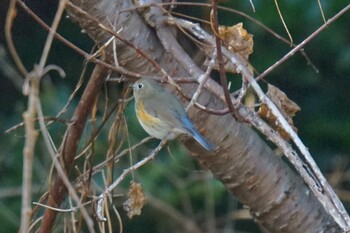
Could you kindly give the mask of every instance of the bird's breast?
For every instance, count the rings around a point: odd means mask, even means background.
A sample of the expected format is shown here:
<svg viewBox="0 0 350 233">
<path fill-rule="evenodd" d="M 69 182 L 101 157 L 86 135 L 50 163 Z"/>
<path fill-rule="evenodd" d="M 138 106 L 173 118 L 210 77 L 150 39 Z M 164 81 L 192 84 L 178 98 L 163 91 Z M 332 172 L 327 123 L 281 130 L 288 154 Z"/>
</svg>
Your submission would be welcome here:
<svg viewBox="0 0 350 233">
<path fill-rule="evenodd" d="M 160 122 L 160 119 L 155 117 L 147 112 L 141 100 L 139 100 L 137 104 L 136 113 L 139 120 L 146 124 L 156 124 Z"/>
</svg>

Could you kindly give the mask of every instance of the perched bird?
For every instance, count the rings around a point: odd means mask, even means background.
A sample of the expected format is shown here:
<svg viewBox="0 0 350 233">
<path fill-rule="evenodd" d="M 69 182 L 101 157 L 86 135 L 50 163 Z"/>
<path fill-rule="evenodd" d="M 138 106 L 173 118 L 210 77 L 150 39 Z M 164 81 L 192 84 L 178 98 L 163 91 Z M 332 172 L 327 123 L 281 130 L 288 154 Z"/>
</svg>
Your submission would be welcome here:
<svg viewBox="0 0 350 233">
<path fill-rule="evenodd" d="M 138 120 L 145 131 L 152 136 L 159 139 L 171 140 L 181 134 L 186 134 L 190 135 L 200 144 L 206 149 L 210 151 L 214 150 L 214 146 L 207 141 L 197 130 L 189 118 L 183 106 L 179 101 L 176 96 L 163 89 L 155 80 L 148 78 L 141 78 L 133 84 L 133 92 L 135 99 L 135 109 Z"/>
</svg>

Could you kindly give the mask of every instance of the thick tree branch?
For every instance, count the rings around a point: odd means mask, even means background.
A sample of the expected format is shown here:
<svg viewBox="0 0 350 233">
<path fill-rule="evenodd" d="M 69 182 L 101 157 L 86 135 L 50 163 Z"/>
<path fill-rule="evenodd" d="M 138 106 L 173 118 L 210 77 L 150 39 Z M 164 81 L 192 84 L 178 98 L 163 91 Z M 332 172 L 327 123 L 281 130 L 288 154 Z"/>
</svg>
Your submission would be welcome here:
<svg viewBox="0 0 350 233">
<path fill-rule="evenodd" d="M 97 64 L 87 85 L 79 103 L 71 119 L 71 123 L 68 128 L 62 144 L 60 156 L 61 162 L 68 176 L 69 175 L 74 164 L 74 158 L 76 154 L 80 140 L 86 121 L 104 82 L 108 72 L 108 70 Z M 67 190 L 61 178 L 58 175 L 50 188 L 50 193 L 46 205 L 54 207 L 59 207 L 60 204 L 67 195 Z M 51 232 L 54 220 L 55 220 L 57 212 L 50 209 L 46 209 L 44 214 L 39 232 L 44 233 Z"/>
</svg>

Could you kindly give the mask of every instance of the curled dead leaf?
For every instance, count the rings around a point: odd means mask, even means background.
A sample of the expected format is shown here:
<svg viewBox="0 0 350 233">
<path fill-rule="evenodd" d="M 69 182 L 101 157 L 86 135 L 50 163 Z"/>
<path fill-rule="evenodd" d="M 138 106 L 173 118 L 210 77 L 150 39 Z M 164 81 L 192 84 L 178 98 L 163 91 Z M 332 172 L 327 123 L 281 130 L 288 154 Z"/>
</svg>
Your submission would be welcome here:
<svg viewBox="0 0 350 233">
<path fill-rule="evenodd" d="M 293 117 L 295 116 L 296 112 L 300 111 L 301 109 L 295 102 L 288 98 L 288 96 L 282 91 L 276 87 L 270 84 L 268 84 L 268 90 L 266 94 L 271 100 L 278 108 L 287 121 L 291 126 L 296 133 L 298 129 L 294 126 Z M 278 125 L 276 117 L 275 117 L 264 103 L 260 107 L 258 112 L 260 116 L 266 120 L 271 127 L 278 131 L 281 136 L 286 140 L 290 140 L 290 137 L 285 130 Z"/>
<path fill-rule="evenodd" d="M 248 33 L 246 29 L 243 28 L 243 23 L 239 23 L 231 27 L 225 26 L 219 26 L 219 35 L 222 40 L 223 40 L 225 47 L 229 50 L 233 52 L 237 52 L 238 53 L 248 61 L 249 55 L 253 53 L 253 46 L 254 44 L 253 39 L 253 35 Z"/>
<path fill-rule="evenodd" d="M 140 184 L 132 181 L 130 187 L 128 194 L 128 198 L 123 204 L 124 209 L 127 213 L 128 217 L 131 218 L 136 215 L 140 215 L 143 207 L 146 203 L 147 201 L 142 188 Z"/>
</svg>

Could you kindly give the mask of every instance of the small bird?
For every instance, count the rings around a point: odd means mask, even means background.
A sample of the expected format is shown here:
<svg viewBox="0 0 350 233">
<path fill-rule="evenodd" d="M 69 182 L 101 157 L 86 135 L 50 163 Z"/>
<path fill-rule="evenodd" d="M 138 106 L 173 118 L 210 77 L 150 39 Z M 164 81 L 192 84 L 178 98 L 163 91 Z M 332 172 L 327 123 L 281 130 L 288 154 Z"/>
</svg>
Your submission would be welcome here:
<svg viewBox="0 0 350 233">
<path fill-rule="evenodd" d="M 138 120 L 145 131 L 152 136 L 159 139 L 171 140 L 181 134 L 187 134 L 191 136 L 206 149 L 210 151 L 214 151 L 214 146 L 207 141 L 197 130 L 188 116 L 183 106 L 179 101 L 176 96 L 166 91 L 154 80 L 150 78 L 141 78 L 133 84 L 133 92 L 135 100 L 135 109 Z"/>
</svg>

